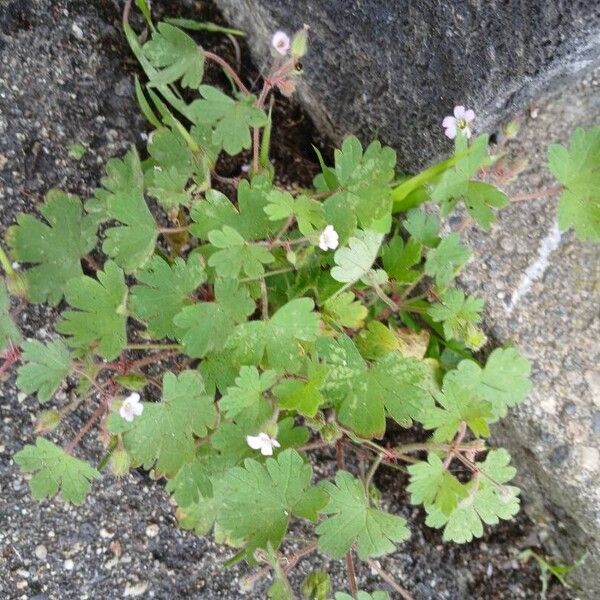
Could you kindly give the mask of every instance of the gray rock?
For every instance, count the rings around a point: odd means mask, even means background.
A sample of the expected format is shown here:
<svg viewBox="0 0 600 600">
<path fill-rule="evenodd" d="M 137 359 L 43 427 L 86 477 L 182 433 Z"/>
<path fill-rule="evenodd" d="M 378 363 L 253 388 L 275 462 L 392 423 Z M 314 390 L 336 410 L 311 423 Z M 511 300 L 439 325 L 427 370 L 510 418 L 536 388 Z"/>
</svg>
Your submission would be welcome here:
<svg viewBox="0 0 600 600">
<path fill-rule="evenodd" d="M 293 32 L 305 23 L 311 27 L 311 52 L 306 58 L 306 85 L 301 91 L 319 125 L 336 140 L 350 130 L 367 139 L 377 136 L 398 149 L 401 166 L 408 167 L 423 165 L 446 148 L 440 135 L 442 119 L 455 104 L 469 104 L 481 116 L 480 125 L 490 129 L 514 108 L 538 97 L 539 91 L 561 77 L 570 76 L 598 57 L 598 27 L 600 23 L 599 2 L 574 2 L 570 0 L 532 0 L 528 2 L 427 0 L 409 2 L 397 0 L 307 0 L 300 2 L 293 0 L 217 0 L 227 17 L 250 34 L 249 41 L 257 59 L 268 57 L 271 35 L 277 28 Z"/>
</svg>

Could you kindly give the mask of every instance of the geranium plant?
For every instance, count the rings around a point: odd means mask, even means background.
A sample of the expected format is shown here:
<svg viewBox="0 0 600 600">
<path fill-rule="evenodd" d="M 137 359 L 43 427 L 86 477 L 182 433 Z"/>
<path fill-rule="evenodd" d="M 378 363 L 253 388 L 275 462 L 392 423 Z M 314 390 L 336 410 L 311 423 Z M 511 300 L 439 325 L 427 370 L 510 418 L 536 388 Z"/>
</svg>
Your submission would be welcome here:
<svg viewBox="0 0 600 600">
<path fill-rule="evenodd" d="M 311 189 L 282 188 L 269 158 L 269 141 L 278 131 L 266 107 L 275 90 L 291 96 L 299 76 L 299 61 L 308 48 L 306 27 L 290 38 L 281 31 L 272 36 L 272 65 L 256 95 L 224 59 L 199 47 L 188 30 L 220 28 L 182 19 L 154 24 L 145 1 L 138 0 L 150 35 L 143 45 L 124 16 L 124 32 L 147 80 L 135 82 L 138 103 L 153 129 L 142 157 L 136 148 L 108 162 L 101 187 L 89 201 L 53 189 L 36 216 L 21 214 L 7 233 L 8 254 L 0 249 L 6 284 L 0 287 L 0 348 L 4 353 L 3 372 L 18 364 L 17 387 L 46 404 L 62 386 L 74 387 L 78 401 L 44 410 L 37 421 L 38 438 L 15 455 L 15 461 L 30 475 L 31 494 L 39 499 L 61 494 L 68 501 L 81 504 L 103 470 L 121 477 L 138 467 L 166 480 L 182 526 L 236 548 L 231 562 L 243 559 L 275 574 L 269 598 L 295 598 L 287 575 L 300 558 L 315 550 L 347 562 L 349 591 L 354 599 L 385 599 L 386 593 L 357 591 L 353 558 L 368 562 L 399 594 L 407 594 L 373 559 L 392 552 L 411 534 L 407 523 L 373 487 L 378 468 L 400 469 L 412 504 L 424 507 L 427 526 L 441 530 L 445 542 L 465 543 L 484 534 L 484 527 L 515 516 L 519 509 L 519 489 L 510 483 L 516 471 L 506 450 L 487 446 L 490 426 L 528 396 L 530 363 L 510 346 L 475 355 L 487 342 L 480 325 L 483 302 L 454 286 L 454 277 L 471 257 L 458 232 L 441 235 L 438 215 L 420 206 L 430 200 L 445 217 L 461 202 L 471 218 L 486 230 L 509 198 L 490 181 L 489 136 L 474 136 L 474 111 L 457 106 L 439 130 L 454 140 L 454 156 L 413 176 L 398 176 L 395 151 L 375 141 L 364 147 L 355 136 L 346 138 L 329 166 L 318 153 L 321 169 Z M 575 132 L 570 148 L 551 146 L 549 165 L 565 188 L 560 206 L 560 223 L 588 239 L 600 238 L 597 168 L 600 163 L 600 129 Z M 33 302 L 65 306 L 52 341 L 24 340 L 11 318 L 10 294 Z M 234 180 L 230 197 L 216 189 L 218 157 L 251 152 L 249 169 Z M 96 426 L 107 452 L 95 466 L 77 458 L 78 442 Z M 61 442 L 61 418 L 82 406 L 94 411 L 74 439 Z M 314 534 L 298 551 L 281 550 L 292 519 L 310 523 Z M 301 584 L 304 597 L 325 599 L 333 595 L 326 573 L 314 572 Z M 202 82 L 205 62 L 218 63 L 232 84 L 225 91 Z M 310 464 L 336 454 L 336 475 L 319 481 Z M 385 436 L 390 420 L 407 430 L 406 443 L 393 444 Z M 362 478 L 353 468 L 357 454 L 371 462 Z M 351 597 L 337 591 L 336 600 Z"/>
</svg>

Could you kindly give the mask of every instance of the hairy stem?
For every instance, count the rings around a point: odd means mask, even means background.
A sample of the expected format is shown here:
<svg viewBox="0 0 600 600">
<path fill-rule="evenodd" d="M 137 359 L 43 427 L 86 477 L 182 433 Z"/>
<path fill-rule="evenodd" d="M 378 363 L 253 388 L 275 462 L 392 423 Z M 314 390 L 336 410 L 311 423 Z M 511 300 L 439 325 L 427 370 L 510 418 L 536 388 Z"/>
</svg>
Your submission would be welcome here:
<svg viewBox="0 0 600 600">
<path fill-rule="evenodd" d="M 218 55 L 209 51 L 203 50 L 202 51 L 204 55 L 205 59 L 209 60 L 219 65 L 231 78 L 242 92 L 249 95 L 250 93 L 249 89 L 245 85 L 237 73 L 229 63 L 223 59 Z"/>
<path fill-rule="evenodd" d="M 108 397 L 101 400 L 99 405 L 73 439 L 64 449 L 66 453 L 70 454 L 96 421 L 101 417 L 108 407 Z"/>
<path fill-rule="evenodd" d="M 365 491 L 368 497 L 369 493 L 369 488 L 376 472 L 385 457 L 385 454 L 378 454 L 371 466 L 365 478 L 364 483 Z"/>
</svg>

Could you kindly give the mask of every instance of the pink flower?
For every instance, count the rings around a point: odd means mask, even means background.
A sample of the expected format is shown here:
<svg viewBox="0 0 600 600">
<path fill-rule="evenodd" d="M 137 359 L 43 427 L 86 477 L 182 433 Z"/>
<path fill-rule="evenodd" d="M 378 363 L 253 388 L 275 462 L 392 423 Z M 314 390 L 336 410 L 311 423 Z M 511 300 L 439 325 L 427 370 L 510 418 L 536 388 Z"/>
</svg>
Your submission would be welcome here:
<svg viewBox="0 0 600 600">
<path fill-rule="evenodd" d="M 285 56 L 290 48 L 290 38 L 285 32 L 281 31 L 276 31 L 273 36 L 271 43 L 276 52 L 283 56 Z"/>
<path fill-rule="evenodd" d="M 475 118 L 475 114 L 473 110 L 469 109 L 467 110 L 464 106 L 460 105 L 454 108 L 454 116 L 446 116 L 443 121 L 442 124 L 445 130 L 445 134 L 448 138 L 453 139 L 455 138 L 459 130 L 463 132 L 467 138 L 471 138 L 472 132 L 471 124 Z"/>
</svg>

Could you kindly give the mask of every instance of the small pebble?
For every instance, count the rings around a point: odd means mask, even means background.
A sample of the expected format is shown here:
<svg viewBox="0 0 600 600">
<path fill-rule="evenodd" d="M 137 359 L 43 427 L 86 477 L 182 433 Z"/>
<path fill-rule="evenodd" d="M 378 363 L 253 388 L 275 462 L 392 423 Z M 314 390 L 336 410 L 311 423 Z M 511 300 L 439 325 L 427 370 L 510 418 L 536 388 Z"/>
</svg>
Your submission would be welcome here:
<svg viewBox="0 0 600 600">
<path fill-rule="evenodd" d="M 127 583 L 124 594 L 125 597 L 134 597 L 139 596 L 145 593 L 148 587 L 148 582 L 140 582 L 133 584 Z"/>
<path fill-rule="evenodd" d="M 21 403 L 27 398 L 27 394 L 23 392 L 19 392 L 17 395 L 17 400 Z"/>
<path fill-rule="evenodd" d="M 157 536 L 159 532 L 159 526 L 155 524 L 148 525 L 145 531 L 147 537 L 152 538 L 153 538 Z"/>
<path fill-rule="evenodd" d="M 84 38 L 84 34 L 82 29 L 75 23 L 73 23 L 71 29 L 72 32 L 75 38 L 79 40 L 83 40 Z"/>
<path fill-rule="evenodd" d="M 73 570 L 74 566 L 74 562 L 70 559 L 68 559 L 64 561 L 63 566 L 65 570 L 69 571 Z"/>
<path fill-rule="evenodd" d="M 35 547 L 35 556 L 40 560 L 45 560 L 47 556 L 47 548 L 42 544 Z"/>
</svg>

